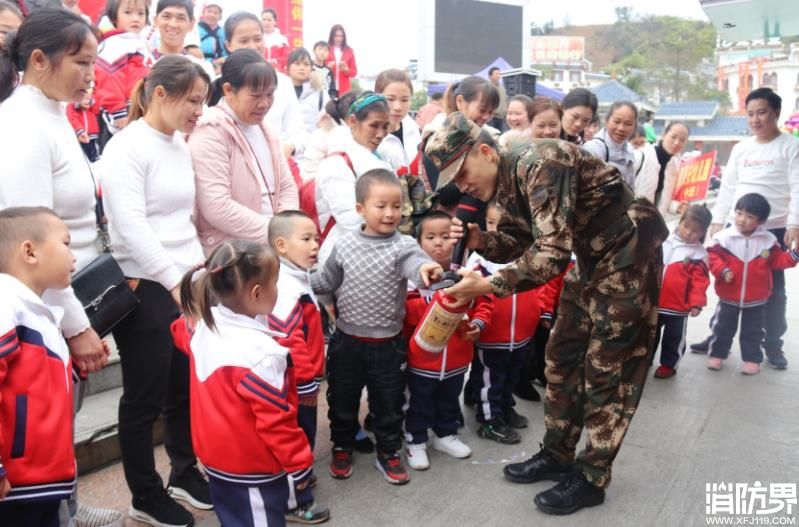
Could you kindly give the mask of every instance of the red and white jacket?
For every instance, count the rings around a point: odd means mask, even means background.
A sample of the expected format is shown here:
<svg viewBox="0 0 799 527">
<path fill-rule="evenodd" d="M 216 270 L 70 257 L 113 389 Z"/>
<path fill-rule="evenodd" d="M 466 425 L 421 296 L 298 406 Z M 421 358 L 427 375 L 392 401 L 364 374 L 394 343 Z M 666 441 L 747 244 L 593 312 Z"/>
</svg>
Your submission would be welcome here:
<svg viewBox="0 0 799 527">
<path fill-rule="evenodd" d="M 775 236 L 761 226 L 749 237 L 742 235 L 734 225 L 717 233 L 713 238 L 709 249 L 710 269 L 715 278 L 715 289 L 721 301 L 741 308 L 757 306 L 767 302 L 772 292 L 772 270 L 786 269 L 795 266 L 799 260 L 799 254 L 793 251 L 787 252 L 781 249 Z M 728 284 L 723 277 L 726 270 L 733 271 L 733 280 Z"/>
<path fill-rule="evenodd" d="M 321 315 L 317 301 L 310 284 L 310 273 L 306 270 L 301 269 L 285 259 L 281 259 L 277 289 L 278 295 L 275 307 L 266 322 L 270 329 L 286 336 L 276 337 L 277 342 L 288 348 L 293 362 L 297 384 L 298 395 L 311 395 L 318 392 L 324 372 L 324 339 Z"/>
<path fill-rule="evenodd" d="M 174 321 L 172 329 L 177 347 L 188 353 L 190 358 L 190 408 L 193 448 L 209 475 L 230 482 L 256 486 L 281 477 L 288 472 L 293 479 L 302 480 L 310 476 L 313 458 L 306 436 L 297 423 L 297 396 L 289 351 L 274 340 L 277 335 L 255 319 L 235 313 L 221 305 L 212 308 L 216 329 L 212 330 L 200 320 L 192 336 L 184 317 Z"/>
<path fill-rule="evenodd" d="M 335 53 L 333 46 L 331 45 L 327 66 L 331 71 L 332 76 L 334 80 L 335 86 L 340 96 L 351 90 L 352 84 L 352 78 L 357 77 L 357 68 L 354 53 L 351 47 L 347 47 L 341 50 L 341 56 L 339 61 L 336 60 Z M 339 66 L 340 62 L 347 63 L 348 72 L 340 71 Z"/>
<path fill-rule="evenodd" d="M 287 65 L 288 57 L 291 51 L 287 37 L 283 35 L 276 26 L 271 34 L 264 34 L 265 47 L 264 58 L 277 70 L 285 73 Z"/>
<path fill-rule="evenodd" d="M 0 304 L 0 477 L 7 477 L 12 490 L 0 503 L 15 501 L 24 502 L 59 500 L 69 497 L 74 490 L 76 471 L 73 443 L 73 386 L 70 355 L 59 325 L 63 312 L 61 308 L 48 306 L 31 290 L 16 278 L 6 274 L 0 274 L 0 289 L 3 293 L 3 300 Z"/>
<path fill-rule="evenodd" d="M 127 117 L 130 104 L 131 93 L 137 82 L 148 75 L 152 64 L 152 59 L 144 41 L 137 35 L 119 30 L 113 30 L 104 34 L 98 48 L 98 53 L 95 65 L 95 87 L 94 96 L 100 109 L 106 113 L 111 121 Z"/>
<path fill-rule="evenodd" d="M 565 276 L 574 266 L 574 261 L 572 260 L 563 272 L 551 280 L 534 290 L 538 292 L 538 299 L 541 311 L 540 320 L 552 321 L 555 313 L 559 305 L 560 297 L 563 290 Z"/>
<path fill-rule="evenodd" d="M 100 108 L 95 99 L 93 97 L 88 108 L 83 108 L 81 104 L 68 104 L 66 111 L 67 117 L 77 137 L 85 132 L 90 140 L 95 140 L 99 138 L 100 128 L 99 120 L 100 116 Z"/>
<path fill-rule="evenodd" d="M 706 291 L 710 283 L 708 264 L 708 252 L 701 243 L 688 243 L 682 240 L 676 233 L 672 233 L 663 244 L 664 272 L 659 304 L 659 313 L 671 315 L 688 315 L 693 308 L 702 308 L 707 304 Z"/>
<path fill-rule="evenodd" d="M 518 293 L 505 297 L 497 297 L 493 294 L 489 296 L 494 301 L 494 309 L 491 321 L 482 332 L 478 339 L 477 346 L 483 349 L 490 349 L 513 350 L 527 345 L 535 333 L 541 316 L 541 307 L 538 298 L 539 294 L 538 289 Z M 476 253 L 472 253 L 467 263 L 468 267 L 480 266 L 482 273 L 487 276 L 504 267 L 507 264 L 497 264 L 486 260 Z"/>
<path fill-rule="evenodd" d="M 460 332 L 465 328 L 461 327 L 453 335 L 441 353 L 431 353 L 422 349 L 411 340 L 408 345 L 408 365 L 409 371 L 421 376 L 443 380 L 466 372 L 473 359 L 474 349 L 474 343 L 463 338 Z M 414 331 L 423 319 L 433 295 L 432 291 L 424 289 L 416 289 L 408 292 L 406 303 L 406 311 L 403 334 L 408 338 L 412 337 Z M 472 306 L 467 313 L 470 322 L 474 322 L 483 329 L 490 323 L 493 311 L 493 301 L 487 297 L 478 297 L 474 301 Z"/>
</svg>

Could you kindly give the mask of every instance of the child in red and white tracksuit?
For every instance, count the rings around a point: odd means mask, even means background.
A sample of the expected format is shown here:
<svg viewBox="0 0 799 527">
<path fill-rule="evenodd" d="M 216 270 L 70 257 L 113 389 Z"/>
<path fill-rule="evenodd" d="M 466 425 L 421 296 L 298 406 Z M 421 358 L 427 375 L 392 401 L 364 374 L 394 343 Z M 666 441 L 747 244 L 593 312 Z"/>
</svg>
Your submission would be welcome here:
<svg viewBox="0 0 799 527">
<path fill-rule="evenodd" d="M 476 355 L 473 362 L 468 384 L 472 394 L 471 400 L 476 402 L 476 417 L 481 426 L 477 433 L 482 437 L 504 444 L 520 443 L 521 437 L 516 430 L 528 426 L 527 418 L 517 413 L 512 391 L 518 382 L 525 364 L 530 343 L 538 325 L 541 313 L 537 289 L 500 298 L 490 294 L 494 304 L 494 310 L 490 324 L 484 329 L 477 339 L 475 349 Z M 469 268 L 479 267 L 486 276 L 505 266 L 491 262 L 474 253 L 467 262 Z M 497 205 L 492 203 L 487 207 L 486 222 L 488 231 L 496 231 L 501 213 Z"/>
<path fill-rule="evenodd" d="M 675 375 L 678 362 L 685 353 L 688 316 L 697 317 L 707 302 L 706 291 L 710 283 L 707 251 L 703 245 L 706 233 L 712 219 L 710 211 L 702 205 L 691 205 L 684 212 L 675 230 L 663 244 L 664 272 L 659 305 L 658 326 L 656 336 L 655 351 L 660 341 L 661 346 L 660 365 L 653 374 L 657 378 L 668 378 Z"/>
<path fill-rule="evenodd" d="M 297 395 L 291 357 L 288 350 L 275 340 L 278 336 L 253 316 L 268 316 L 276 302 L 279 259 L 269 247 L 233 240 L 221 245 L 210 255 L 206 263 L 186 275 L 181 284 L 181 297 L 185 313 L 197 323 L 192 335 L 185 319 L 178 319 L 172 326 L 177 346 L 190 356 L 190 404 L 193 448 L 207 472 L 215 511 L 222 525 L 250 525 L 265 521 L 269 525 L 286 525 L 286 514 L 313 523 L 325 522 L 330 511 L 315 508 L 313 503 L 297 503 L 298 492 L 308 491 L 313 463 L 313 457 L 305 432 L 297 425 Z M 193 275 L 203 268 L 205 272 L 194 285 Z M 207 309 L 212 298 L 219 299 L 219 305 Z"/>
<path fill-rule="evenodd" d="M 409 343 L 407 384 L 408 400 L 405 418 L 406 450 L 409 467 L 422 471 L 430 466 L 427 454 L 428 428 L 434 431 L 433 448 L 456 458 L 464 458 L 471 455 L 471 449 L 458 438 L 457 432 L 461 415 L 459 398 L 464 384 L 464 378 L 474 354 L 474 340 L 491 319 L 494 304 L 486 297 L 478 297 L 466 314 L 468 318 L 450 338 L 442 353 L 429 353 L 414 342 L 412 336 L 415 329 L 424 318 L 433 296 L 431 291 L 421 288 L 409 292 L 406 302 L 405 333 L 410 339 Z M 447 213 L 435 211 L 423 217 L 417 227 L 417 239 L 426 253 L 444 268 L 449 268 L 454 246 L 449 241 L 451 218 Z"/>
<path fill-rule="evenodd" d="M 148 76 L 152 62 L 152 58 L 145 42 L 137 33 L 141 28 L 131 25 L 129 17 L 119 16 L 125 10 L 147 10 L 146 3 L 141 0 L 123 0 L 117 3 L 118 12 L 109 18 L 116 28 L 103 34 L 98 45 L 98 52 L 95 64 L 95 82 L 94 97 L 107 122 L 111 132 L 115 133 L 127 124 L 131 94 L 138 81 Z"/>
<path fill-rule="evenodd" d="M 82 149 L 90 162 L 96 162 L 99 158 L 100 108 L 92 94 L 87 94 L 83 102 L 68 104 L 66 111 L 67 117 L 75 132 Z"/>
<path fill-rule="evenodd" d="M 75 259 L 69 249 L 69 235 L 66 225 L 49 210 L 36 207 L 18 207 L 0 210 L 0 244 L 5 250 L 0 256 L 0 424 L 0 523 L 5 527 L 58 525 L 60 503 L 71 496 L 75 487 L 76 469 L 73 442 L 73 380 L 70 354 L 59 325 L 64 313 L 63 309 L 47 305 L 40 296 L 48 289 L 63 289 L 69 285 Z"/>
<path fill-rule="evenodd" d="M 799 260 L 796 246 L 787 251 L 782 250 L 775 236 L 763 227 L 770 213 L 770 205 L 760 194 L 752 193 L 741 197 L 735 206 L 735 224 L 717 233 L 713 238 L 709 249 L 710 269 L 715 279 L 715 287 L 720 303 L 714 319 L 713 332 L 709 346 L 708 369 L 719 370 L 727 357 L 737 329 L 739 316 L 741 320 L 740 346 L 743 359 L 742 374 L 753 375 L 759 373 L 763 357 L 762 345 L 765 332 L 765 307 L 772 290 L 772 270 L 780 270 L 794 267 Z"/>
<path fill-rule="evenodd" d="M 284 335 L 278 338 L 278 342 L 289 349 L 293 361 L 297 383 L 298 405 L 298 423 L 305 432 L 313 452 L 317 425 L 317 401 L 324 372 L 325 346 L 320 308 L 310 284 L 310 268 L 315 264 L 319 249 L 316 225 L 310 217 L 299 211 L 282 211 L 271 219 L 269 227 L 269 241 L 282 260 L 278 281 L 278 295 L 277 302 L 267 321 L 269 328 Z"/>
</svg>

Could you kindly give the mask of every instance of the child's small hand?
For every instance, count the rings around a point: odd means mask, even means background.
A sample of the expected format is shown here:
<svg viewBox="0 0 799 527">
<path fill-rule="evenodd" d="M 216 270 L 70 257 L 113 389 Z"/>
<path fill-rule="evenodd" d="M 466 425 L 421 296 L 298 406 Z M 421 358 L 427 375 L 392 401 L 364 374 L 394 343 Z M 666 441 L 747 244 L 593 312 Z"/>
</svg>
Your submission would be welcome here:
<svg viewBox="0 0 799 527">
<path fill-rule="evenodd" d="M 734 277 L 734 273 L 730 270 L 726 270 L 723 275 L 723 278 L 725 282 L 730 283 L 732 282 Z"/>
<path fill-rule="evenodd" d="M 11 486 L 7 476 L 0 478 L 0 500 L 6 497 L 9 493 L 11 489 Z"/>
<path fill-rule="evenodd" d="M 472 321 L 473 322 L 469 322 L 463 334 L 463 339 L 467 341 L 472 341 L 476 340 L 479 336 L 482 330 L 479 325 Z"/>
<path fill-rule="evenodd" d="M 113 121 L 113 123 L 114 127 L 120 130 L 126 127 L 129 121 L 129 120 L 126 116 L 126 118 L 117 119 Z"/>
<path fill-rule="evenodd" d="M 346 62 L 340 62 L 339 64 L 339 68 L 342 73 L 347 73 L 350 71 Z"/>
<path fill-rule="evenodd" d="M 89 137 L 87 133 L 83 132 L 77 136 L 80 143 L 87 144 L 89 143 Z"/>
<path fill-rule="evenodd" d="M 444 271 L 440 264 L 433 262 L 428 262 L 420 266 L 420 274 L 426 287 L 429 287 L 433 283 L 439 281 L 443 275 Z"/>
<path fill-rule="evenodd" d="M 538 324 L 546 329 L 551 329 L 552 327 L 552 320 L 550 319 L 541 319 Z"/>
<path fill-rule="evenodd" d="M 691 317 L 695 317 L 699 315 L 701 312 L 702 311 L 701 308 L 697 307 L 692 307 L 690 311 L 690 315 Z"/>
</svg>

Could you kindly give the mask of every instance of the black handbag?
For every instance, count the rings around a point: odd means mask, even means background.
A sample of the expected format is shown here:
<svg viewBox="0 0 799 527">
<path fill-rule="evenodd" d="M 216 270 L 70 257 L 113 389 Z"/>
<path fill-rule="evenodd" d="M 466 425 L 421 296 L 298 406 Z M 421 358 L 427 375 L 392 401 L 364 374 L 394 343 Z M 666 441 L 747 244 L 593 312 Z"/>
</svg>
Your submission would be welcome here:
<svg viewBox="0 0 799 527">
<path fill-rule="evenodd" d="M 104 337 L 120 322 L 138 306 L 138 299 L 126 280 L 123 272 L 111 253 L 105 221 L 101 195 L 97 191 L 95 182 L 96 205 L 95 210 L 100 255 L 73 276 L 72 287 L 76 296 L 83 306 L 92 327 L 100 337 Z M 94 183 L 94 177 L 89 164 L 90 173 Z"/>
</svg>

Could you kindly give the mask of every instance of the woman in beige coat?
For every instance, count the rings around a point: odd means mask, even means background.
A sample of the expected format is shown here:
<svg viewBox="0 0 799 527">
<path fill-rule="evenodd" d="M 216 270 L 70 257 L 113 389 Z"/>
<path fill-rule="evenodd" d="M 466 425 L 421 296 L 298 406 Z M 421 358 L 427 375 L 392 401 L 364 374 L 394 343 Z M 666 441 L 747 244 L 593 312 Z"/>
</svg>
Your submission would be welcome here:
<svg viewBox="0 0 799 527">
<path fill-rule="evenodd" d="M 197 208 L 195 222 L 202 245 L 206 255 L 221 243 L 233 239 L 239 239 L 266 244 L 269 220 L 278 211 L 295 209 L 299 207 L 298 190 L 276 135 L 264 125 L 263 120 L 273 102 L 277 79 L 274 69 L 255 51 L 244 49 L 232 53 L 223 64 L 221 77 L 214 82 L 215 94 L 211 100 L 218 103 L 210 109 L 188 140 L 195 171 Z"/>
</svg>

